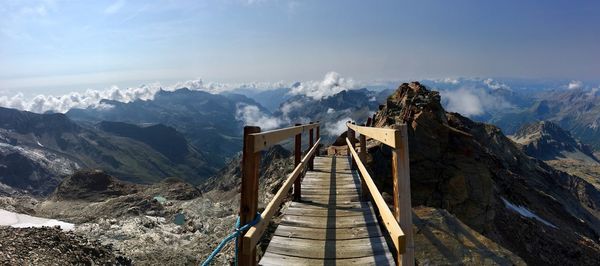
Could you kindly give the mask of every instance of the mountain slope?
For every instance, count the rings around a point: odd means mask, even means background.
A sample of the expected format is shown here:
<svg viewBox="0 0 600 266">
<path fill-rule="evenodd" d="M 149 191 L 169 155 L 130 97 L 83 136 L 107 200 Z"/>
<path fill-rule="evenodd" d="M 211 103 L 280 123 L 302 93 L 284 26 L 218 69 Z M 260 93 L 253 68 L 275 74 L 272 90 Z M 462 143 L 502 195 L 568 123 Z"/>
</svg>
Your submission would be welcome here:
<svg viewBox="0 0 600 266">
<path fill-rule="evenodd" d="M 600 163 L 594 155 L 590 148 L 586 145 L 574 139 L 569 132 L 565 131 L 556 124 L 548 121 L 543 121 L 530 124 L 524 126 L 515 133 L 511 138 L 516 142 L 523 145 L 524 152 L 533 157 L 543 160 L 550 160 L 563 158 L 577 160 L 590 163 Z"/>
<path fill-rule="evenodd" d="M 572 90 L 558 90 L 541 93 L 535 97 L 537 101 L 531 108 L 516 112 L 512 112 L 499 115 L 489 121 L 499 126 L 508 134 L 512 134 L 522 126 L 526 124 L 538 121 L 551 121 L 557 124 L 562 128 L 571 132 L 573 136 L 584 142 L 589 144 L 595 150 L 600 150 L 600 95 L 597 91 L 581 89 L 576 89 Z"/>
<path fill-rule="evenodd" d="M 178 176 L 192 183 L 198 183 L 216 171 L 190 144 L 181 145 L 183 140 L 179 138 L 179 145 L 174 145 L 172 150 L 165 151 L 159 147 L 147 144 L 152 136 L 149 132 L 157 132 L 159 136 L 164 130 L 174 136 L 179 136 L 173 129 L 162 126 L 153 126 L 148 129 L 138 128 L 139 136 L 121 136 L 92 127 L 85 127 L 78 125 L 62 114 L 38 114 L 4 108 L 0 108 L 0 164 L 0 182 L 15 188 L 28 191 L 35 194 L 48 194 L 62 178 L 81 168 L 102 169 L 123 179 L 142 183 L 155 182 L 170 176 Z M 120 124 L 113 125 L 113 132 L 120 126 L 129 129 L 136 126 Z M 183 147 L 187 149 L 185 151 L 175 150 Z M 175 156 L 176 160 L 172 160 L 168 156 Z M 177 155 L 172 151 L 183 152 Z"/>
<path fill-rule="evenodd" d="M 600 192 L 585 180 L 557 171 L 540 161 L 532 159 L 524 153 L 495 126 L 474 122 L 456 113 L 448 113 L 441 107 L 439 94 L 417 83 L 401 85 L 376 115 L 376 127 L 393 127 L 404 122 L 408 123 L 412 199 L 414 206 L 422 205 L 446 209 L 470 227 L 523 258 L 528 264 L 537 265 L 561 264 L 594 265 L 600 264 Z M 378 186 L 391 193 L 391 153 L 372 141 L 369 145 L 369 163 L 371 171 L 378 177 Z"/>
<path fill-rule="evenodd" d="M 109 121 L 122 122 L 139 125 L 152 124 L 163 124 L 174 128 L 185 136 L 191 143 L 195 147 L 205 154 L 212 154 L 206 159 L 217 167 L 223 167 L 226 159 L 241 149 L 242 122 L 237 119 L 236 114 L 241 105 L 255 105 L 262 111 L 268 113 L 268 111 L 252 100 L 242 95 L 236 94 L 220 95 L 199 91 L 193 91 L 185 88 L 174 91 L 159 91 L 152 100 L 138 100 L 127 103 L 105 100 L 101 103 L 112 107 L 100 109 L 95 108 L 79 109 L 72 109 L 65 114 L 76 121 L 85 121 L 92 122 Z"/>
</svg>

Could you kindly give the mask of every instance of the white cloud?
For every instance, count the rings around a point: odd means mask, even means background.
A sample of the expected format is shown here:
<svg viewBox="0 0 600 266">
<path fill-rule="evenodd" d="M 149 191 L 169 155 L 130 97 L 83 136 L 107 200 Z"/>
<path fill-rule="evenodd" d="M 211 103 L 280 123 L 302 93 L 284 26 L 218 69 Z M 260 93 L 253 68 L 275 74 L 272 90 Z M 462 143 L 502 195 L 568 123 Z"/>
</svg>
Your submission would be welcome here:
<svg viewBox="0 0 600 266">
<path fill-rule="evenodd" d="M 312 81 L 302 82 L 291 88 L 290 94 L 295 95 L 304 95 L 312 98 L 318 100 L 329 97 L 338 93 L 342 91 L 356 88 L 355 82 L 351 79 L 346 79 L 341 77 L 338 73 L 334 72 L 330 72 L 325 75 L 324 80 L 318 81 Z"/>
<path fill-rule="evenodd" d="M 159 84 L 152 84 L 146 85 L 136 88 L 119 89 L 116 85 L 106 90 L 87 90 L 83 93 L 75 92 L 60 96 L 38 95 L 31 99 L 26 98 L 20 93 L 12 97 L 0 96 L 0 106 L 39 113 L 43 113 L 48 111 L 65 113 L 72 108 L 85 108 L 89 107 L 102 108 L 108 108 L 108 106 L 100 104 L 101 99 L 113 100 L 123 102 L 130 102 L 138 99 L 145 100 L 153 99 L 154 96 L 161 88 Z"/>
<path fill-rule="evenodd" d="M 325 124 L 324 128 L 324 132 L 328 135 L 333 136 L 338 136 L 347 130 L 346 122 L 351 121 L 353 120 L 347 117 L 346 117 L 334 123 L 331 123 Z"/>
<path fill-rule="evenodd" d="M 200 79 L 196 79 L 177 83 L 170 86 L 163 86 L 158 82 L 145 85 L 135 88 L 121 88 L 114 86 L 104 90 L 87 90 L 84 92 L 73 92 L 60 96 L 38 95 L 31 98 L 19 93 L 11 97 L 7 96 L 0 96 L 0 106 L 39 113 L 43 113 L 48 111 L 64 113 L 73 108 L 85 108 L 89 107 L 98 108 L 111 108 L 109 106 L 99 104 L 102 99 L 113 100 L 121 102 L 129 102 L 137 100 L 151 100 L 157 92 L 161 90 L 172 91 L 181 88 L 186 87 L 192 90 L 198 90 L 216 94 L 235 90 L 239 88 L 247 88 L 258 90 L 266 90 L 285 87 L 283 82 L 276 82 L 272 83 L 262 82 L 258 82 L 243 84 L 214 83 L 216 82 L 205 83 Z M 291 108 L 296 106 L 289 106 Z"/>
<path fill-rule="evenodd" d="M 495 90 L 500 89 L 510 89 L 510 87 L 509 86 L 505 84 L 494 80 L 490 78 L 486 79 L 482 82 L 485 84 L 490 88 Z"/>
<path fill-rule="evenodd" d="M 575 89 L 579 89 L 583 87 L 583 83 L 580 81 L 576 80 L 572 80 L 567 86 L 568 89 L 571 90 Z"/>
<path fill-rule="evenodd" d="M 327 113 L 327 114 L 331 114 L 335 112 L 336 111 L 332 108 L 328 108 Z"/>
<path fill-rule="evenodd" d="M 117 0 L 114 2 L 105 9 L 104 12 L 105 14 L 109 14 L 109 15 L 117 13 L 125 4 L 125 1 L 123 0 Z"/>
<path fill-rule="evenodd" d="M 250 105 L 238 104 L 236 112 L 236 119 L 243 122 L 247 125 L 259 126 L 261 129 L 266 130 L 277 128 L 281 126 L 285 122 L 276 117 L 273 117 L 260 111 L 258 107 L 254 105 Z"/>
<path fill-rule="evenodd" d="M 486 112 L 506 109 L 514 107 L 510 103 L 500 96 L 493 95 L 483 89 L 469 88 L 464 87 L 454 90 L 439 90 L 446 110 L 459 113 L 466 116 L 472 116 L 481 115 Z"/>
<path fill-rule="evenodd" d="M 457 112 L 467 116 L 480 115 L 484 113 L 483 105 L 477 96 L 470 91 L 463 88 L 457 90 L 451 91 L 447 91 L 441 95 L 447 100 L 446 108 L 448 111 Z"/>
<path fill-rule="evenodd" d="M 282 105 L 280 109 L 284 117 L 288 117 L 290 112 L 295 109 L 297 109 L 303 106 L 304 105 L 302 102 L 298 101 L 293 101 L 291 102 L 287 102 Z"/>
</svg>

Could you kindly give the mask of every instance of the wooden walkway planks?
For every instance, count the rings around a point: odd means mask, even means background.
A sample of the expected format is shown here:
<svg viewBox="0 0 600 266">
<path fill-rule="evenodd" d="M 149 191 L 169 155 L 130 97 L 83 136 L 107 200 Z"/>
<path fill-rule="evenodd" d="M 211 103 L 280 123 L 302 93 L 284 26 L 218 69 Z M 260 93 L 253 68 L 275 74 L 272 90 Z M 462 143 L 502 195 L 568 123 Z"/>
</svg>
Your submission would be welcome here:
<svg viewBox="0 0 600 266">
<path fill-rule="evenodd" d="M 264 255 L 259 264 L 264 265 L 396 265 L 380 228 L 371 203 L 361 199 L 361 190 L 360 179 L 357 173 L 350 170 L 348 157 L 343 156 L 335 157 L 316 157 L 314 163 L 314 171 L 308 171 L 302 182 L 302 202 L 293 202 L 285 212 L 281 222 L 274 234 Z"/>
</svg>

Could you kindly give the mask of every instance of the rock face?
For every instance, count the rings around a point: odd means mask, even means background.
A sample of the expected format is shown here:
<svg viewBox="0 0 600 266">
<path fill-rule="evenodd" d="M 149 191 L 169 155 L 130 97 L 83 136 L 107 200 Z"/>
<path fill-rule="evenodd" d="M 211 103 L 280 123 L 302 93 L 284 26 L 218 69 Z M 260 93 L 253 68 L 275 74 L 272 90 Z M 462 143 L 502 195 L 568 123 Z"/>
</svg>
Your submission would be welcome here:
<svg viewBox="0 0 600 266">
<path fill-rule="evenodd" d="M 414 241 L 416 248 L 416 265 L 527 265 L 522 259 L 496 243 L 467 226 L 451 214 L 445 210 L 426 207 L 418 207 L 414 209 L 413 226 L 415 229 Z"/>
<path fill-rule="evenodd" d="M 73 200 L 96 201 L 101 201 L 111 197 L 121 196 L 131 194 L 138 192 L 139 186 L 121 181 L 99 170 L 94 170 L 92 171 L 80 171 L 62 180 L 62 181 L 53 193 L 52 198 L 55 200 Z"/>
<path fill-rule="evenodd" d="M 541 160 L 571 159 L 589 163 L 600 163 L 593 153 L 590 147 L 573 138 L 570 133 L 564 130 L 554 123 L 549 121 L 542 121 L 526 125 L 517 131 L 511 138 L 516 142 L 523 145 L 523 149 L 526 154 Z"/>
<path fill-rule="evenodd" d="M 581 179 L 555 170 L 542 162 L 532 159 L 524 153 L 495 126 L 474 122 L 456 113 L 448 113 L 441 107 L 439 94 L 426 88 L 417 82 L 402 84 L 376 115 L 375 127 L 392 127 L 404 123 L 408 124 L 412 200 L 413 206 L 423 205 L 447 210 L 473 229 L 520 256 L 529 264 L 545 265 L 560 264 L 596 265 L 600 262 L 600 247 L 599 243 L 600 229 L 600 193 L 593 186 Z M 382 190 L 391 193 L 391 151 L 370 141 L 368 164 Z"/>
<path fill-rule="evenodd" d="M 131 265 L 131 260 L 125 257 L 115 254 L 111 247 L 101 245 L 98 241 L 91 241 L 70 232 L 64 232 L 59 229 L 53 228 L 22 228 L 0 227 L 0 264 L 5 265 Z"/>
</svg>

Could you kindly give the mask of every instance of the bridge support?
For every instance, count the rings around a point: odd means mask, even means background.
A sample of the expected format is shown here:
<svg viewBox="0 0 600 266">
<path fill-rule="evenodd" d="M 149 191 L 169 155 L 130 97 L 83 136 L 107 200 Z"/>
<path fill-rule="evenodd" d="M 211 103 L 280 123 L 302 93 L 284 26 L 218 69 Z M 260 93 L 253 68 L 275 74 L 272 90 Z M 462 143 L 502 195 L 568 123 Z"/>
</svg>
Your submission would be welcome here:
<svg viewBox="0 0 600 266">
<path fill-rule="evenodd" d="M 243 150 L 241 170 L 241 177 L 240 208 L 239 212 L 240 220 L 240 224 L 244 225 L 254 220 L 257 212 L 258 202 L 258 184 L 259 174 L 260 152 L 255 152 L 254 141 L 250 134 L 262 132 L 261 131 L 260 127 L 246 126 L 244 128 L 243 143 Z M 240 265 L 247 265 L 252 266 L 257 264 L 256 259 L 256 247 L 244 247 L 244 242 L 242 241 L 243 235 L 238 236 L 238 246 L 239 250 L 249 249 L 250 253 L 240 253 L 238 259 Z"/>
</svg>

